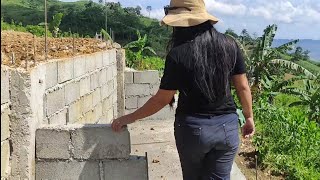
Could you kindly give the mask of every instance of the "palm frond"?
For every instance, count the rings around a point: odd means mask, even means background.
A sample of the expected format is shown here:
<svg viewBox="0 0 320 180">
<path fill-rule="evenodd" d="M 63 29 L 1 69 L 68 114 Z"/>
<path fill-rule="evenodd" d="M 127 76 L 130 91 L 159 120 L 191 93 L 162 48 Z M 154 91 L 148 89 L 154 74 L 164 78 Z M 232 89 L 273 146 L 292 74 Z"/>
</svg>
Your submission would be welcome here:
<svg viewBox="0 0 320 180">
<path fill-rule="evenodd" d="M 309 105 L 309 102 L 303 101 L 297 101 L 295 102 L 294 102 L 290 104 L 289 103 L 289 107 L 298 106 Z"/>
<path fill-rule="evenodd" d="M 151 52 L 152 54 L 157 55 L 155 51 L 155 50 L 148 46 L 146 47 L 145 48 L 144 46 L 143 51 L 147 50 Z"/>
<path fill-rule="evenodd" d="M 305 76 L 311 79 L 315 79 L 316 77 L 316 76 L 305 68 L 293 62 L 287 60 L 279 59 L 275 59 L 270 61 L 272 62 L 270 63 L 276 64 L 282 67 L 284 67 L 288 69 L 293 70 L 297 72 L 303 73 Z"/>
</svg>

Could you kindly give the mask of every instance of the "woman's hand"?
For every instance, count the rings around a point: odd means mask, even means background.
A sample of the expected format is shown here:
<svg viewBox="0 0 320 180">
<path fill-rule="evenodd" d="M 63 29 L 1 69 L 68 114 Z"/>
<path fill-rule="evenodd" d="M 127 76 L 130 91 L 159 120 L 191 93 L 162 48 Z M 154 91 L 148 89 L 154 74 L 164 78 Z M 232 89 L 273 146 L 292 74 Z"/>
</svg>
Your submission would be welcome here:
<svg viewBox="0 0 320 180">
<path fill-rule="evenodd" d="M 253 118 L 248 118 L 247 117 L 246 122 L 242 128 L 242 133 L 244 138 L 248 138 L 253 136 L 255 132 L 255 127 L 254 123 Z"/>
<path fill-rule="evenodd" d="M 135 121 L 131 120 L 128 116 L 123 116 L 119 118 L 114 120 L 112 123 L 112 126 L 111 126 L 113 130 L 113 131 L 118 132 L 119 132 L 123 129 L 122 128 L 128 124 L 130 124 L 134 122 Z"/>
</svg>

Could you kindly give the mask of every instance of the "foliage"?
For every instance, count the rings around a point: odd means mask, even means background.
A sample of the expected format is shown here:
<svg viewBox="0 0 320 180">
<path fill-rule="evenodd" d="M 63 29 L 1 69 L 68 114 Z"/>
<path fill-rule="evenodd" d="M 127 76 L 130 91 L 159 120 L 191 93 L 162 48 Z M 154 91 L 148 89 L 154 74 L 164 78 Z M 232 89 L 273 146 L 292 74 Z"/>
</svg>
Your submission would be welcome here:
<svg viewBox="0 0 320 180">
<path fill-rule="evenodd" d="M 112 42 L 112 39 L 108 32 L 106 30 L 102 29 L 100 30 L 102 31 L 100 31 L 102 35 L 105 40 L 111 40 Z"/>
<path fill-rule="evenodd" d="M 306 61 L 297 61 L 296 63 L 305 68 L 314 74 L 320 73 L 320 68 L 319 63 L 317 67 L 316 63 L 317 64 L 316 62 Z"/>
<path fill-rule="evenodd" d="M 10 23 L 3 22 L 3 20 L 1 20 L 1 30 L 10 30 L 22 32 L 29 32 L 37 36 L 44 36 L 45 34 L 45 28 L 43 26 L 35 25 L 27 25 L 26 27 L 22 26 L 22 24 L 21 23 L 17 24 L 13 21 L 9 24 Z M 48 31 L 48 36 L 50 37 L 53 35 L 49 32 Z"/>
<path fill-rule="evenodd" d="M 63 15 L 63 13 L 58 13 L 53 16 L 52 20 L 49 25 L 49 29 L 52 33 L 55 36 L 53 37 L 57 37 L 59 32 L 59 26 L 60 26 Z"/>
<path fill-rule="evenodd" d="M 304 50 L 300 47 L 297 47 L 295 51 L 292 55 L 292 61 L 305 61 L 310 59 L 309 53 L 311 52 L 307 50 L 303 51 Z"/>
<path fill-rule="evenodd" d="M 282 107 L 277 107 L 267 102 L 267 98 L 262 96 L 254 106 L 255 119 L 257 131 L 257 135 L 254 139 L 254 142 L 257 148 L 259 161 L 270 168 L 275 172 L 280 173 L 284 173 L 287 179 L 293 180 L 296 179 L 306 179 L 315 180 L 320 177 L 320 171 L 318 171 L 320 167 L 320 129 L 318 124 L 314 121 L 308 121 L 307 116 L 304 111 Z"/>
<path fill-rule="evenodd" d="M 142 66 L 140 70 L 158 70 L 160 74 L 160 76 L 162 76 L 164 69 L 165 62 L 162 58 L 158 57 L 145 57 L 143 61 L 142 62 Z"/>
</svg>

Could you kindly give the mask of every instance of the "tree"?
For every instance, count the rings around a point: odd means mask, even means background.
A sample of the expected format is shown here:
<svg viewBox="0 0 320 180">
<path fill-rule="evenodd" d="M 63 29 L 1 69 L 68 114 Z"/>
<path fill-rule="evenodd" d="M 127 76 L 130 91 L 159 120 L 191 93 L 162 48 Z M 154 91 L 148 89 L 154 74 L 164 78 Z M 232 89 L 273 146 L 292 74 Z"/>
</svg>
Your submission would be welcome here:
<svg viewBox="0 0 320 180">
<path fill-rule="evenodd" d="M 227 35 L 229 35 L 235 38 L 236 38 L 240 37 L 234 32 L 235 31 L 230 28 L 228 28 L 225 33 Z"/>
<path fill-rule="evenodd" d="M 152 10 L 152 6 L 147 6 L 146 9 L 149 14 L 149 18 L 150 18 L 150 14 Z"/>
<path fill-rule="evenodd" d="M 133 59 L 128 59 L 128 60 L 133 62 L 128 62 L 129 66 L 136 66 L 139 68 L 141 68 L 143 57 L 144 54 L 145 56 L 145 53 L 149 52 L 155 55 L 156 55 L 156 53 L 151 47 L 147 46 L 147 36 L 146 34 L 142 37 L 139 31 L 137 31 L 137 33 L 138 39 L 129 43 L 124 46 L 125 49 L 129 51 L 129 53 L 134 57 L 130 57 Z"/>
<path fill-rule="evenodd" d="M 53 20 L 51 21 L 49 25 L 49 29 L 53 34 L 54 37 L 57 37 L 60 29 L 59 30 L 59 26 L 60 26 L 63 15 L 62 13 L 58 13 L 53 16 Z"/>
</svg>

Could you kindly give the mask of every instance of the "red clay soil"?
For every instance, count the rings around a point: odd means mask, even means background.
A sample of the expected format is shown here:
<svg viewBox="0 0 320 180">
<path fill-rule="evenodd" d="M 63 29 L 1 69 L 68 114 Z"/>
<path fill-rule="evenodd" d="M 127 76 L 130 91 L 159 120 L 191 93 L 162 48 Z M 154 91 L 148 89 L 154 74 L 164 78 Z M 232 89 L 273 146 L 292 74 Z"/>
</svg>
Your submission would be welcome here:
<svg viewBox="0 0 320 180">
<path fill-rule="evenodd" d="M 26 68 L 26 60 L 28 65 L 29 66 L 33 66 L 35 61 L 36 64 L 40 62 L 45 60 L 45 37 L 35 37 L 30 33 L 19 32 L 11 31 L 1 31 L 1 56 L 2 64 L 7 65 L 11 67 L 19 67 Z M 73 38 L 48 38 L 48 60 L 51 59 L 64 58 L 82 54 L 88 54 L 96 52 L 113 47 L 112 46 L 111 43 L 106 43 L 96 39 L 88 38 L 75 38 L 74 40 L 75 48 L 73 48 Z M 12 61 L 12 57 L 14 57 L 14 61 Z"/>
</svg>

